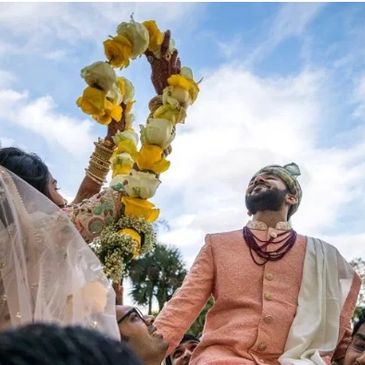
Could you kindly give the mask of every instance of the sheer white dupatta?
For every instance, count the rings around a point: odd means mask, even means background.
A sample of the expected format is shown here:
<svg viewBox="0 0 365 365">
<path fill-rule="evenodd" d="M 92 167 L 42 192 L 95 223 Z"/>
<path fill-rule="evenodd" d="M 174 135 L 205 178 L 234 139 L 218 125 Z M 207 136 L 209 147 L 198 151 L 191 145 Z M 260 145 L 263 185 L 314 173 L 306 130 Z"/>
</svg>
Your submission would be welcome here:
<svg viewBox="0 0 365 365">
<path fill-rule="evenodd" d="M 112 337 L 119 339 L 119 330 L 116 322 L 114 290 L 104 274 L 99 260 L 85 242 L 65 213 L 45 196 L 5 168 L 0 165 L 0 330 L 36 321 L 55 322 L 62 325 L 76 324 L 94 328 Z"/>
</svg>

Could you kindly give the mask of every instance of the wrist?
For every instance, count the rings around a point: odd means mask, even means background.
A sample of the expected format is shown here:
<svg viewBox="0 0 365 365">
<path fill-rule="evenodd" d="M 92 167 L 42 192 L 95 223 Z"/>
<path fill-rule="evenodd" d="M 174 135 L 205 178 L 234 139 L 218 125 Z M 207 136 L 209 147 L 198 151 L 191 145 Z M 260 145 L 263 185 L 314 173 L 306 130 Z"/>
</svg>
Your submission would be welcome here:
<svg viewBox="0 0 365 365">
<path fill-rule="evenodd" d="M 113 139 L 113 135 L 108 133 L 102 142 L 103 145 L 108 148 L 113 148 L 115 145 Z"/>
</svg>

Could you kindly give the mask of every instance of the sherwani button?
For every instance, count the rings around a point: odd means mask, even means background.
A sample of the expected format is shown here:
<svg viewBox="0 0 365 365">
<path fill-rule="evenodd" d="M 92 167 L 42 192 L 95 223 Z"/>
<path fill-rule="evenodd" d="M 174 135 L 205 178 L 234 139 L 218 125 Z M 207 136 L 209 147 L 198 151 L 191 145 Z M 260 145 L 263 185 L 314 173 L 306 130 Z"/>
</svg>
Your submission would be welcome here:
<svg viewBox="0 0 365 365">
<path fill-rule="evenodd" d="M 272 323 L 273 319 L 274 318 L 270 315 L 266 315 L 263 319 L 265 323 L 270 324 L 268 323 Z"/>
<path fill-rule="evenodd" d="M 271 238 L 275 239 L 276 237 L 277 239 L 278 234 L 274 231 L 270 230 L 269 234 Z"/>
<path fill-rule="evenodd" d="M 266 272 L 265 277 L 268 281 L 272 281 L 274 277 L 272 273 L 267 273 Z"/>
<path fill-rule="evenodd" d="M 270 301 L 272 300 L 272 295 L 269 293 L 264 293 L 264 299 Z"/>
<path fill-rule="evenodd" d="M 267 347 L 268 346 L 264 343 L 262 342 L 261 341 L 258 345 L 257 349 L 260 351 L 265 351 Z"/>
</svg>

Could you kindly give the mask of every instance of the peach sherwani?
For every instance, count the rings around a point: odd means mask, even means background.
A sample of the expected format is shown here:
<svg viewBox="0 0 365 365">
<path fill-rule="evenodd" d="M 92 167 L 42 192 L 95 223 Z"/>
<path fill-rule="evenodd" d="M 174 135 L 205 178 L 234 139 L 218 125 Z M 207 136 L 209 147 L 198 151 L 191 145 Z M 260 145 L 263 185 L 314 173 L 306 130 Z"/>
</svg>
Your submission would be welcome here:
<svg viewBox="0 0 365 365">
<path fill-rule="evenodd" d="M 278 358 L 283 354 L 288 334 L 297 310 L 298 296 L 302 279 L 303 265 L 306 249 L 306 237 L 299 235 L 293 247 L 281 260 L 274 262 L 270 261 L 261 266 L 254 264 L 247 246 L 242 237 L 242 230 L 231 232 L 207 235 L 205 244 L 202 248 L 182 286 L 165 306 L 155 321 L 156 326 L 170 345 L 168 352 L 172 351 L 179 342 L 182 336 L 197 316 L 210 296 L 214 296 L 215 304 L 208 313 L 204 330 L 200 345 L 195 349 L 190 365 L 223 365 L 278 364 Z M 340 358 L 344 356 L 347 341 L 350 335 L 349 323 L 356 300 L 359 285 L 358 278 L 355 274 L 353 284 L 341 314 L 339 342 L 334 358 Z M 283 231 L 283 224 L 275 229 L 263 227 L 261 222 L 249 222 L 249 226 L 257 237 L 264 239 Z M 327 353 L 326 362 L 334 355 Z"/>
</svg>

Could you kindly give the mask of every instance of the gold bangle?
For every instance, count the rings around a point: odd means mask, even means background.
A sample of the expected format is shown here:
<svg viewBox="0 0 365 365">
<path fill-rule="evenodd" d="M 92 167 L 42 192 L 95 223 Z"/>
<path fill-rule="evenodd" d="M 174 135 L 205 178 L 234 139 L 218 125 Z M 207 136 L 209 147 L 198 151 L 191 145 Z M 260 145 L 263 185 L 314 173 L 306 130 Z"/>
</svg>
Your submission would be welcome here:
<svg viewBox="0 0 365 365">
<path fill-rule="evenodd" d="M 91 156 L 89 161 L 93 161 L 105 166 L 108 167 L 110 166 L 110 161 L 103 158 L 104 157 L 97 154 L 98 153 L 94 153 Z"/>
<path fill-rule="evenodd" d="M 89 162 L 89 167 L 93 166 L 98 169 L 106 173 L 109 171 L 110 167 L 110 163 L 100 158 L 95 158 L 97 157 L 93 154 L 90 159 Z"/>
<path fill-rule="evenodd" d="M 101 168 L 93 163 L 91 163 L 90 165 L 89 163 L 88 170 L 90 171 L 97 176 L 100 176 L 101 179 L 104 179 L 109 171 L 109 169 Z"/>
<path fill-rule="evenodd" d="M 94 152 L 90 158 L 92 160 L 98 161 L 101 164 L 105 164 L 106 166 L 110 166 L 111 163 L 109 158 L 109 160 L 106 160 L 101 156 Z"/>
<path fill-rule="evenodd" d="M 109 169 L 109 167 L 107 166 L 102 165 L 96 162 L 97 161 L 90 160 L 89 165 L 89 167 L 93 167 L 97 169 L 106 173 L 108 173 Z"/>
<path fill-rule="evenodd" d="M 102 159 L 106 161 L 110 161 L 109 160 L 112 155 L 113 151 L 109 152 L 111 151 L 108 152 L 97 147 L 96 147 L 95 151 L 93 152 L 97 155 Z"/>
<path fill-rule="evenodd" d="M 95 179 L 91 176 L 88 174 L 86 174 L 89 179 L 90 179 L 97 184 L 102 186 L 103 184 L 103 182 L 101 182 Z"/>
<path fill-rule="evenodd" d="M 114 146 L 114 143 L 109 140 L 105 139 L 103 139 L 102 142 L 107 148 L 109 146 L 112 147 Z"/>
<path fill-rule="evenodd" d="M 97 143 L 103 145 L 104 145 L 104 147 L 108 148 L 108 146 L 113 147 L 114 143 L 109 140 L 104 139 L 100 138 L 99 137 Z"/>
<path fill-rule="evenodd" d="M 88 171 L 89 171 L 94 175 L 98 177 L 102 180 L 104 181 L 105 178 L 108 172 L 108 170 L 102 170 L 99 168 L 93 165 L 92 165 L 88 167 Z"/>
<path fill-rule="evenodd" d="M 99 138 L 97 142 L 94 142 L 95 146 L 98 147 L 103 150 L 109 153 L 112 153 L 114 149 L 110 148 L 104 144 L 105 141 L 100 139 Z"/>
<path fill-rule="evenodd" d="M 92 173 L 91 173 L 89 169 L 85 169 L 86 173 L 86 174 L 90 179 L 96 183 L 99 183 L 97 184 L 102 185 L 104 182 L 104 180 L 102 180 L 97 176 Z"/>
</svg>

